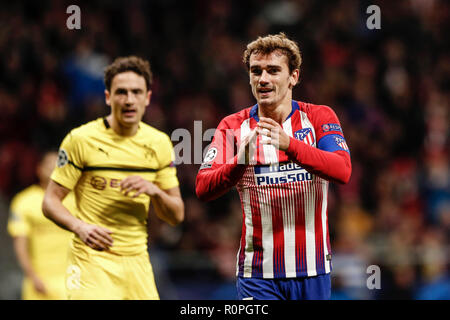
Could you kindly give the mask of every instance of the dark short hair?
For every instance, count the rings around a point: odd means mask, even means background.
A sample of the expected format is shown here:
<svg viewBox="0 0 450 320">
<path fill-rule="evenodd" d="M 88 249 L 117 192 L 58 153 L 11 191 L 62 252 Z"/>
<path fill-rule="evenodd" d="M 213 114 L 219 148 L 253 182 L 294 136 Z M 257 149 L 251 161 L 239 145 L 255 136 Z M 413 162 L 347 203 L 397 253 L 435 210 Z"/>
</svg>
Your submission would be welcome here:
<svg viewBox="0 0 450 320">
<path fill-rule="evenodd" d="M 104 73 L 104 82 L 106 90 L 110 91 L 113 78 L 118 74 L 124 72 L 131 71 L 141 76 L 145 79 L 147 90 L 149 90 L 152 83 L 152 74 L 149 61 L 148 61 L 136 56 L 129 56 L 125 57 L 120 57 L 115 59 L 113 63 L 106 67 Z"/>
</svg>

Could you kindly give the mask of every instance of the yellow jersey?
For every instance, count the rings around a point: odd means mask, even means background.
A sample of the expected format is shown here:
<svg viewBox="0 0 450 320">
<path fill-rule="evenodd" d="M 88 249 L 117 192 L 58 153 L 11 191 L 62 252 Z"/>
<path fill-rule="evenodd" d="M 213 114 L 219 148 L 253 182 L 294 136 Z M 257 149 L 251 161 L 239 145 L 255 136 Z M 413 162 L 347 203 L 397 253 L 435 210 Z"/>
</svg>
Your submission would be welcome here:
<svg viewBox="0 0 450 320">
<path fill-rule="evenodd" d="M 111 253 L 119 255 L 136 255 L 147 251 L 147 219 L 150 202 L 150 197 L 143 194 L 135 198 L 123 194 L 120 190 L 120 181 L 131 175 L 139 175 L 143 178 L 154 183 L 163 190 L 173 188 L 179 185 L 174 164 L 174 155 L 173 148 L 170 138 L 164 133 L 140 121 L 137 133 L 131 137 L 124 137 L 115 133 L 108 123 L 105 118 L 99 118 L 72 130 L 64 139 L 59 150 L 57 165 L 51 176 L 54 181 L 69 189 L 74 190 L 77 206 L 77 217 L 88 223 L 104 227 L 112 231 L 113 245 L 110 249 Z M 74 237 L 73 245 L 74 249 L 91 250 L 78 237 Z"/>
<path fill-rule="evenodd" d="M 45 191 L 40 185 L 32 185 L 19 193 L 12 199 L 10 207 L 10 215 L 7 228 L 10 235 L 14 237 L 19 236 L 23 236 L 28 238 L 28 249 L 32 267 L 38 276 L 44 280 L 54 277 L 64 277 L 66 270 L 69 246 L 72 233 L 59 227 L 44 216 L 41 209 Z M 69 193 L 62 203 L 70 210 L 75 210 L 75 202 L 73 193 Z"/>
</svg>

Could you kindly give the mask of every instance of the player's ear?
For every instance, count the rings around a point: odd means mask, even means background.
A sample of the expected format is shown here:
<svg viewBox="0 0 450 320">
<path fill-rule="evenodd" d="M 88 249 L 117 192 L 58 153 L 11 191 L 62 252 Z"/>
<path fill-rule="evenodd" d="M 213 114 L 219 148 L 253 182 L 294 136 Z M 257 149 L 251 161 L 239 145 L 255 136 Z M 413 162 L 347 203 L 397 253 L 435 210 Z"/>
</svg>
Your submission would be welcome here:
<svg viewBox="0 0 450 320">
<path fill-rule="evenodd" d="M 148 90 L 146 100 L 146 106 L 148 106 L 150 104 L 152 92 L 151 90 Z"/>
<path fill-rule="evenodd" d="M 290 87 L 292 88 L 298 83 L 299 77 L 299 69 L 295 69 L 291 74 L 290 79 Z"/>
<path fill-rule="evenodd" d="M 109 91 L 105 89 L 104 94 L 105 92 L 105 101 L 108 106 L 110 106 L 110 93 Z"/>
</svg>

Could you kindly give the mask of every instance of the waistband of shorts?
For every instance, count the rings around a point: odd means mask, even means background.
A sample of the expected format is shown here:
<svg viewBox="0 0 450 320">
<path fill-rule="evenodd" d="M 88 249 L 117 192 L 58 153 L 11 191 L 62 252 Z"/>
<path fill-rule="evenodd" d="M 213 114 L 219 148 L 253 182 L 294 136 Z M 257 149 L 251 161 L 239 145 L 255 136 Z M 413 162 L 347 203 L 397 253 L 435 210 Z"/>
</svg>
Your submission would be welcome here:
<svg viewBox="0 0 450 320">
<path fill-rule="evenodd" d="M 82 253 L 86 253 L 90 255 L 108 256 L 127 257 L 136 257 L 144 255 L 148 255 L 147 246 L 141 250 L 129 253 L 118 250 L 119 251 L 114 250 L 102 251 L 95 250 L 91 248 L 82 242 L 79 238 L 75 237 L 71 243 L 70 248 L 72 252 L 76 254 L 77 252 Z"/>
</svg>

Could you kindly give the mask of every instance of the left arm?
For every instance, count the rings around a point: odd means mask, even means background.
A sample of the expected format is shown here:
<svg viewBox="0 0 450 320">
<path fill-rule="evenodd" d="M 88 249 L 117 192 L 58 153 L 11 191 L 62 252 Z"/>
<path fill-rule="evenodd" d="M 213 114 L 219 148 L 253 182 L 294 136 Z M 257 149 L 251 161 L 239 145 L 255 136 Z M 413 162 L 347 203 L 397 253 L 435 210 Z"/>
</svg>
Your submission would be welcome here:
<svg viewBox="0 0 450 320">
<path fill-rule="evenodd" d="M 348 152 L 339 150 L 333 152 L 322 150 L 315 148 L 287 135 L 278 123 L 272 119 L 261 117 L 258 126 L 258 133 L 267 137 L 263 142 L 264 143 L 273 145 L 280 150 L 284 152 L 297 163 L 309 172 L 317 175 L 324 179 L 343 184 L 348 183 L 352 171 L 350 156 Z"/>
<path fill-rule="evenodd" d="M 294 138 L 290 137 L 290 142 L 286 151 L 285 151 L 287 155 L 294 159 L 306 170 L 321 177 L 322 178 L 327 180 L 344 184 L 348 183 L 352 170 L 350 156 L 346 151 L 337 151 L 331 152 L 318 149 L 304 143 Z"/>
<path fill-rule="evenodd" d="M 173 226 L 174 226 L 180 223 L 184 220 L 184 203 L 181 197 L 181 193 L 179 187 L 176 187 L 164 190 L 160 189 L 157 185 L 138 176 L 130 176 L 121 181 L 120 186 L 122 191 L 127 195 L 130 191 L 135 191 L 132 197 L 134 198 L 142 194 L 148 195 L 151 199 L 153 206 L 158 217 Z"/>
</svg>

